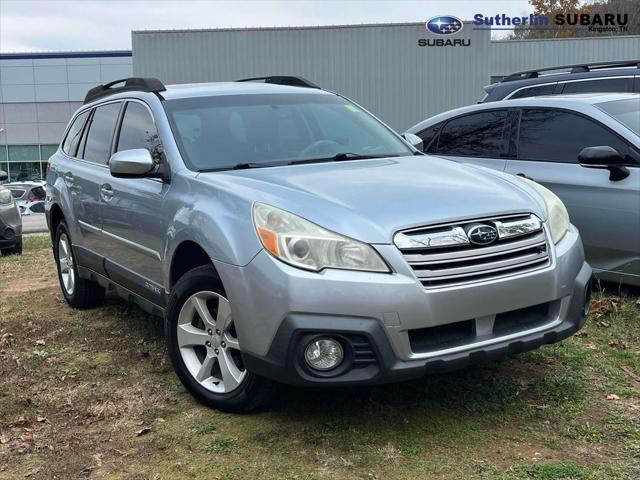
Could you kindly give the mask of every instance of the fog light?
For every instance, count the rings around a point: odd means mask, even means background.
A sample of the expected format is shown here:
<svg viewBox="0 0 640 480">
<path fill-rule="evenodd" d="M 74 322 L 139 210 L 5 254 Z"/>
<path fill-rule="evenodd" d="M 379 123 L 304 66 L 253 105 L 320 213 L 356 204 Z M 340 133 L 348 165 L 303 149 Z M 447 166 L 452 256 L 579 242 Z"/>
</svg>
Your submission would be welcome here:
<svg viewBox="0 0 640 480">
<path fill-rule="evenodd" d="M 323 371 L 330 370 L 338 366 L 343 361 L 344 355 L 343 349 L 341 345 L 338 341 L 328 338 L 317 338 L 310 342 L 305 349 L 305 359 L 308 365 L 314 369 Z"/>
</svg>

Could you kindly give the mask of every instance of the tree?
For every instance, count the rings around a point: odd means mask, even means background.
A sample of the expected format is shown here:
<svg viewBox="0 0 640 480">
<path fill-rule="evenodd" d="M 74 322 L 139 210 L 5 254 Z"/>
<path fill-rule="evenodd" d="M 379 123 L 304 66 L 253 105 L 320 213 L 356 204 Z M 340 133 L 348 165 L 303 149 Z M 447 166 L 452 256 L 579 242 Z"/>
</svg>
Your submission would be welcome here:
<svg viewBox="0 0 640 480">
<path fill-rule="evenodd" d="M 638 0 L 589 0 L 582 2 L 578 0 L 530 0 L 529 2 L 537 15 L 550 17 L 552 24 L 548 27 L 555 27 L 554 21 L 555 15 L 560 13 L 565 14 L 603 14 L 607 13 L 622 14 L 628 14 L 627 31 L 617 29 L 614 31 L 603 33 L 597 31 L 577 30 L 566 24 L 555 29 L 528 29 L 524 27 L 516 27 L 509 39 L 565 38 L 591 36 L 636 35 L 640 34 L 640 10 L 638 6 Z"/>
</svg>

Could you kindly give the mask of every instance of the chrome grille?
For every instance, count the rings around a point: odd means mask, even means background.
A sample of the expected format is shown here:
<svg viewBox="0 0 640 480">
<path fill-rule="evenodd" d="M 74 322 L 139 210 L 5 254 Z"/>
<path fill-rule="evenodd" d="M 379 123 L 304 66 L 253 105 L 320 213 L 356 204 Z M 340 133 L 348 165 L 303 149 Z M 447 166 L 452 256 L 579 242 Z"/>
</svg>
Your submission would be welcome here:
<svg viewBox="0 0 640 480">
<path fill-rule="evenodd" d="M 546 235 L 541 222 L 536 216 L 529 214 L 522 214 L 472 220 L 420 228 L 402 231 L 395 235 L 394 242 L 425 288 L 434 288 L 466 283 L 504 276 L 540 268 L 548 265 L 550 260 Z M 478 225 L 492 226 L 498 233 L 498 238 L 485 246 L 473 244 L 466 235 Z"/>
</svg>

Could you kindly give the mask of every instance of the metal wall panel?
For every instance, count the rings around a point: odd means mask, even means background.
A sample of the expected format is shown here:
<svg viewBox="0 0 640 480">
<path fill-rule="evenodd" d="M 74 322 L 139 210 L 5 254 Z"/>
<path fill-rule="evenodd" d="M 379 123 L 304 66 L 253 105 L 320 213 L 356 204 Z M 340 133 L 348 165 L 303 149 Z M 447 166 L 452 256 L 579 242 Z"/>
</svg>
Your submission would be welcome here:
<svg viewBox="0 0 640 480">
<path fill-rule="evenodd" d="M 156 76 L 168 84 L 232 80 L 244 77 L 277 74 L 300 75 L 326 88 L 343 94 L 362 104 L 394 128 L 402 130 L 432 115 L 460 106 L 476 102 L 483 94 L 482 87 L 490 82 L 490 76 L 500 76 L 524 69 L 583 62 L 640 58 L 640 37 L 636 36 L 520 41 L 490 41 L 489 31 L 476 31 L 467 23 L 461 33 L 450 38 L 472 38 L 471 47 L 417 47 L 417 39 L 436 37 L 427 32 L 423 23 L 407 24 L 320 27 L 171 31 L 134 31 L 132 37 L 134 72 L 135 76 Z"/>
<path fill-rule="evenodd" d="M 327 27 L 148 32 L 133 32 L 134 76 L 156 76 L 167 84 L 234 80 L 239 78 L 280 74 L 302 76 L 327 89 L 336 91 L 360 103 L 394 128 L 402 130 L 433 114 L 476 101 L 488 79 L 489 31 L 473 31 L 469 24 L 454 38 L 471 40 L 471 46 L 446 46 L 418 47 L 418 38 L 435 38 L 427 32 L 424 23 Z"/>
</svg>

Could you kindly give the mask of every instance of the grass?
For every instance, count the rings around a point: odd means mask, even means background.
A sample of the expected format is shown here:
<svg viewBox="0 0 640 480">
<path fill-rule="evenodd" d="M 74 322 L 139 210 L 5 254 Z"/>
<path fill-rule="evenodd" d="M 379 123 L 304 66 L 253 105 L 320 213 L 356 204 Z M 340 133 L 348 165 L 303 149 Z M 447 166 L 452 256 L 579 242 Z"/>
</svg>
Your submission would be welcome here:
<svg viewBox="0 0 640 480">
<path fill-rule="evenodd" d="M 640 479 L 640 300 L 630 293 L 598 293 L 593 300 L 591 318 L 583 330 L 568 340 L 503 361 L 411 382 L 366 388 L 316 389 L 287 388 L 270 408 L 248 415 L 229 415 L 202 407 L 181 386 L 170 368 L 162 344 L 162 322 L 112 297 L 103 308 L 76 312 L 67 307 L 59 290 L 47 235 L 25 237 L 25 255 L 0 258 L 0 479 L 33 478 L 200 479 L 441 479 L 564 480 Z"/>
</svg>

